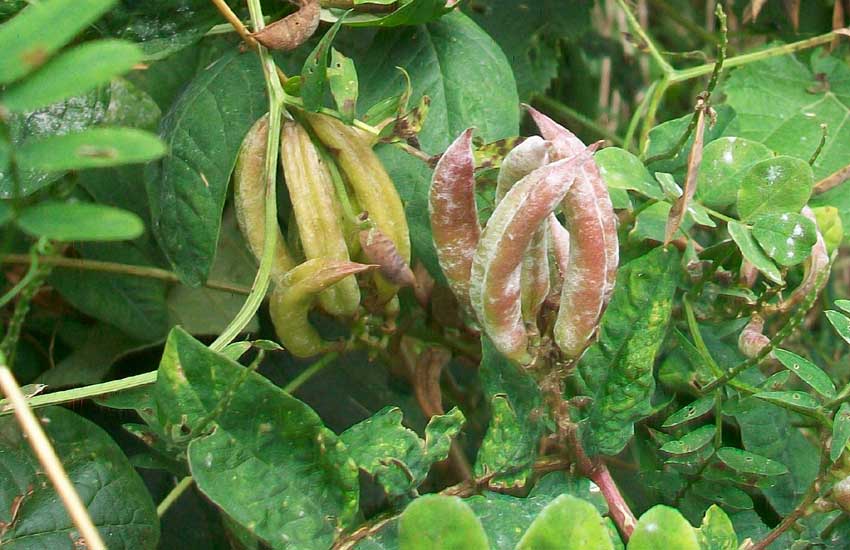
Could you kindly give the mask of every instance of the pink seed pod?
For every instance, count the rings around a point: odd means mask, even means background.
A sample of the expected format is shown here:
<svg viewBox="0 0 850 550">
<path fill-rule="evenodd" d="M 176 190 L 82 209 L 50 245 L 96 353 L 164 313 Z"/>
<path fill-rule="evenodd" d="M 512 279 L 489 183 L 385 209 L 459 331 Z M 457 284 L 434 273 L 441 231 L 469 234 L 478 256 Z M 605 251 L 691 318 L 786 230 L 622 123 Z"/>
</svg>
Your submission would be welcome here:
<svg viewBox="0 0 850 550">
<path fill-rule="evenodd" d="M 494 202 L 498 203 L 515 183 L 539 167 L 549 163 L 552 144 L 539 136 L 530 136 L 508 152 L 501 164 L 497 179 L 497 185 Z"/>
<path fill-rule="evenodd" d="M 564 277 L 568 270 L 570 247 L 570 233 L 561 223 L 553 213 L 547 219 L 549 237 L 548 246 L 550 281 L 550 290 L 546 301 L 551 308 L 555 309 L 559 307 Z"/>
<path fill-rule="evenodd" d="M 376 227 L 359 231 L 359 240 L 363 254 L 368 261 L 379 266 L 380 273 L 391 283 L 398 286 L 414 286 L 417 281 L 409 265 L 401 256 L 393 242 Z"/>
<path fill-rule="evenodd" d="M 261 44 L 272 50 L 289 51 L 296 48 L 308 40 L 315 32 L 320 21 L 321 6 L 319 0 L 299 0 L 299 10 L 279 20 L 272 23 L 261 30 L 250 35 Z"/>
<path fill-rule="evenodd" d="M 588 163 L 587 170 L 595 200 L 593 205 L 587 205 L 599 211 L 597 215 L 603 226 L 603 240 L 596 245 L 603 245 L 605 257 L 605 275 L 604 279 L 605 286 L 603 310 L 613 292 L 619 260 L 619 247 L 617 231 L 617 219 L 614 213 L 607 187 L 604 181 L 599 174 L 595 163 L 591 159 Z M 553 142 L 554 152 L 551 156 L 556 159 L 569 157 L 576 154 L 585 147 L 582 141 L 571 132 L 547 116 L 528 105 L 524 106 L 535 121 L 544 139 Z"/>
<path fill-rule="evenodd" d="M 767 336 L 763 334 L 764 326 L 764 319 L 757 314 L 753 314 L 749 321 L 740 334 L 738 340 L 738 347 L 742 354 L 749 358 L 757 357 L 766 346 L 769 345 L 770 340 Z"/>
<path fill-rule="evenodd" d="M 468 310 L 470 302 L 469 293 L 470 275 L 473 258 L 481 234 L 475 197 L 474 162 L 472 147 L 472 128 L 464 131 L 449 147 L 441 157 L 435 168 L 432 179 L 429 197 L 429 210 L 432 234 L 440 265 L 453 292 L 463 307 Z"/>
<path fill-rule="evenodd" d="M 521 267 L 528 248 L 536 232 L 565 196 L 579 175 L 582 164 L 590 158 L 590 151 L 539 168 L 515 184 L 496 207 L 487 224 L 474 255 L 471 274 L 470 299 L 479 322 L 498 350 L 507 357 L 521 364 L 529 364 L 534 358 L 527 348 L 528 337 L 522 315 L 521 298 Z"/>
</svg>

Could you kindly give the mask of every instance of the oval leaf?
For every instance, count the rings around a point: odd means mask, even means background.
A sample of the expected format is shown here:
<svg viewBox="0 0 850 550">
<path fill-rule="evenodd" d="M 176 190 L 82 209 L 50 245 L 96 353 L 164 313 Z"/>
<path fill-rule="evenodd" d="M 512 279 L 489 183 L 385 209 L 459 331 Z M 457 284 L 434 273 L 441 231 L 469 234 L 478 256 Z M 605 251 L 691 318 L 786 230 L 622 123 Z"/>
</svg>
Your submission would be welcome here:
<svg viewBox="0 0 850 550">
<path fill-rule="evenodd" d="M 771 392 L 759 392 L 753 396 L 757 398 L 802 413 L 810 413 L 816 411 L 820 405 L 817 400 L 807 393 L 796 391 L 773 391 Z"/>
<path fill-rule="evenodd" d="M 788 472 L 788 468 L 784 465 L 778 462 L 762 456 L 740 449 L 729 447 L 723 447 L 717 451 L 717 457 L 724 464 L 730 468 L 738 472 L 766 476 L 775 476 L 782 475 Z"/>
<path fill-rule="evenodd" d="M 838 334 L 850 345 L 850 318 L 834 310 L 829 310 L 825 312 L 830 322 Z"/>
<path fill-rule="evenodd" d="M 835 396 L 836 390 L 834 385 L 829 376 L 821 369 L 806 359 L 800 356 L 788 351 L 780 349 L 774 349 L 774 356 L 788 369 L 795 374 L 803 381 L 824 397 L 831 398 Z"/>
<path fill-rule="evenodd" d="M 399 533 L 399 550 L 489 550 L 489 543 L 482 525 L 469 506 L 458 497 L 437 495 L 426 495 L 417 499 L 405 509 L 400 518 Z"/>
<path fill-rule="evenodd" d="M 634 190 L 648 197 L 656 199 L 663 200 L 665 196 L 659 185 L 651 175 L 642 162 L 633 154 L 623 149 L 615 147 L 608 147 L 594 154 L 594 159 L 607 186 L 612 189 Z"/>
<path fill-rule="evenodd" d="M 656 505 L 641 516 L 627 546 L 628 550 L 658 550 L 662 549 L 691 550 L 701 550 L 697 537 L 696 531 L 678 510 L 662 505 Z"/>
<path fill-rule="evenodd" d="M 811 168 L 805 161 L 787 156 L 780 156 L 754 164 L 743 177 L 737 196 L 737 204 L 738 212 L 742 220 L 754 220 L 762 215 L 799 212 L 808 202 L 813 184 L 813 176 Z"/>
<path fill-rule="evenodd" d="M 732 523 L 727 514 L 718 505 L 712 505 L 705 513 L 701 526 L 698 530 L 698 536 L 705 550 L 736 550 L 738 547 L 738 538 L 736 534 Z"/>
<path fill-rule="evenodd" d="M 771 281 L 778 284 L 782 284 L 782 277 L 778 268 L 759 246 L 753 237 L 749 228 L 741 223 L 731 221 L 726 225 L 730 235 L 740 249 L 743 256 Z"/>
<path fill-rule="evenodd" d="M 841 404 L 833 420 L 833 424 L 832 439 L 830 451 L 830 457 L 833 462 L 837 461 L 845 449 L 850 438 L 850 405 L 846 402 Z"/>
<path fill-rule="evenodd" d="M 696 429 L 678 440 L 668 442 L 661 447 L 661 451 L 673 455 L 687 455 L 698 451 L 710 443 L 713 439 L 716 432 L 716 426 L 712 425 L 707 425 Z"/>
<path fill-rule="evenodd" d="M 86 43 L 69 50 L 49 62 L 35 74 L 8 90 L 0 101 L 5 108 L 13 112 L 21 112 L 37 109 L 76 95 L 82 94 L 128 71 L 143 58 L 141 50 L 134 43 L 118 40 L 101 40 Z"/>
<path fill-rule="evenodd" d="M 136 214 L 120 209 L 99 204 L 85 203 L 42 202 L 24 210 L 18 220 L 18 225 L 30 235 L 61 241 L 109 241 L 133 239 L 141 235 L 144 230 L 144 224 Z"/>
<path fill-rule="evenodd" d="M 144 131 L 130 128 L 94 128 L 80 132 L 63 135 L 54 135 L 23 143 L 18 152 L 18 162 L 22 168 L 51 172 L 122 165 L 147 162 L 163 156 L 166 150 L 164 144 L 154 135 Z"/>
<path fill-rule="evenodd" d="M 713 141 L 705 146 L 699 174 L 696 196 L 701 203 L 713 209 L 724 209 L 735 203 L 739 186 L 746 171 L 754 164 L 773 157 L 772 151 L 760 143 L 745 139 L 734 137 L 724 137 Z"/>
<path fill-rule="evenodd" d="M 25 75 L 42 64 L 55 52 L 109 9 L 117 0 L 48 0 L 33 3 L 9 21 L 0 26 L 0 66 L 0 85 L 7 84 Z"/>
<path fill-rule="evenodd" d="M 810 256 L 813 247 L 817 239 L 816 227 L 813 221 L 800 214 L 789 213 L 771 214 L 759 217 L 755 222 L 751 232 L 767 255 L 783 266 L 792 266 L 800 263 Z"/>
<path fill-rule="evenodd" d="M 673 428 L 702 417 L 713 409 L 715 401 L 714 395 L 710 395 L 701 398 L 677 411 L 667 418 L 662 425 L 662 428 Z"/>
<path fill-rule="evenodd" d="M 516 547 L 517 550 L 613 550 L 614 548 L 604 520 L 594 506 L 588 502 L 570 495 L 561 495 L 553 501 L 537 516 Z"/>
</svg>

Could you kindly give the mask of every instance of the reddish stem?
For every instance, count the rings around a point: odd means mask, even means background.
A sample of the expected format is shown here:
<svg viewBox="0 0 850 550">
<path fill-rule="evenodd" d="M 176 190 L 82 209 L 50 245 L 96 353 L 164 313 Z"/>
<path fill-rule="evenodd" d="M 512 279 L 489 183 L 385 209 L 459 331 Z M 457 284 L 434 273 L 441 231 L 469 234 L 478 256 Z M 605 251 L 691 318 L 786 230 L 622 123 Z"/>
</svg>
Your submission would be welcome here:
<svg viewBox="0 0 850 550">
<path fill-rule="evenodd" d="M 624 499 L 610 473 L 605 463 L 599 462 L 592 471 L 588 473 L 590 479 L 598 486 L 608 505 L 610 516 L 617 526 L 624 540 L 628 541 L 634 530 L 637 520 Z"/>
</svg>

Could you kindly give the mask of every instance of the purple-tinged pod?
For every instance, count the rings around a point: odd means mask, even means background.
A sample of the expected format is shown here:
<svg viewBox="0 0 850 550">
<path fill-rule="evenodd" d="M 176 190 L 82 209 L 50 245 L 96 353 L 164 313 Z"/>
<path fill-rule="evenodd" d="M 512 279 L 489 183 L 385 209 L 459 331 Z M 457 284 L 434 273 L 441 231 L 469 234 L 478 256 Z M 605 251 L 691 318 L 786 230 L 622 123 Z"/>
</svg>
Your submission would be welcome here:
<svg viewBox="0 0 850 550">
<path fill-rule="evenodd" d="M 278 337 L 283 347 L 296 357 L 309 357 L 325 351 L 330 344 L 324 341 L 308 320 L 308 313 L 319 294 L 346 277 L 372 269 L 376 266 L 325 258 L 310 259 L 292 269 L 283 277 L 282 284 L 276 287 L 270 298 L 270 315 Z"/>
<path fill-rule="evenodd" d="M 598 168 L 592 159 L 587 162 L 587 173 L 595 199 L 594 204 L 588 206 L 598 210 L 598 217 L 603 225 L 604 231 L 604 239 L 603 244 L 606 261 L 605 287 L 605 304 L 610 299 L 616 279 L 616 273 L 619 262 L 619 245 L 617 231 L 617 219 L 615 215 L 606 184 L 599 174 Z M 552 142 L 554 150 L 551 156 L 555 158 L 567 158 L 576 154 L 585 148 L 583 142 L 571 132 L 544 114 L 529 106 L 525 106 L 538 127 L 543 138 Z"/>
<path fill-rule="evenodd" d="M 505 156 L 499 169 L 495 198 L 497 204 L 515 183 L 536 169 L 549 163 L 552 144 L 539 136 L 530 136 L 515 147 Z"/>
<path fill-rule="evenodd" d="M 577 360 L 592 340 L 613 288 L 613 282 L 609 282 L 609 276 L 616 267 L 616 254 L 612 270 L 607 245 L 611 242 L 604 219 L 604 211 L 598 207 L 598 198 L 593 187 L 593 180 L 601 177 L 592 160 L 583 162 L 578 169 L 578 176 L 563 201 L 563 208 L 567 229 L 570 235 L 570 256 L 562 286 L 561 299 L 554 331 L 555 342 L 567 359 Z M 616 231 L 612 239 L 616 245 Z"/>
<path fill-rule="evenodd" d="M 757 357 L 762 351 L 770 343 L 770 339 L 763 333 L 764 329 L 764 319 L 757 314 L 753 314 L 749 321 L 740 334 L 738 340 L 738 347 L 742 354 L 749 358 Z"/>
<path fill-rule="evenodd" d="M 363 254 L 370 263 L 378 265 L 378 270 L 389 282 L 400 287 L 416 285 L 416 278 L 411 268 L 399 253 L 393 242 L 376 227 L 359 231 L 359 240 Z"/>
<path fill-rule="evenodd" d="M 466 130 L 449 146 L 436 165 L 432 179 L 429 196 L 429 211 L 432 234 L 440 265 L 454 294 L 464 308 L 469 309 L 470 300 L 469 295 L 470 275 L 473 258 L 481 233 L 475 197 L 474 162 L 472 146 L 472 128 Z"/>
<path fill-rule="evenodd" d="M 250 35 L 256 40 L 263 45 L 273 50 L 288 51 L 293 50 L 308 40 L 315 32 L 320 22 L 321 8 L 319 0 L 299 0 L 299 10 L 281 19 L 270 24 L 259 31 Z"/>
<path fill-rule="evenodd" d="M 521 268 L 527 249 L 537 231 L 562 200 L 579 174 L 579 168 L 591 156 L 588 152 L 541 167 L 522 179 L 513 186 L 494 210 L 482 235 L 473 260 L 471 276 L 470 297 L 472 305 L 480 324 L 495 346 L 502 354 L 521 364 L 528 364 L 534 359 L 528 348 L 528 336 L 522 316 L 521 297 Z"/>
<path fill-rule="evenodd" d="M 547 251 L 549 259 L 550 289 L 546 302 L 549 306 L 556 310 L 559 306 L 564 277 L 568 269 L 570 245 L 570 234 L 553 213 L 547 219 L 549 238 Z"/>
</svg>

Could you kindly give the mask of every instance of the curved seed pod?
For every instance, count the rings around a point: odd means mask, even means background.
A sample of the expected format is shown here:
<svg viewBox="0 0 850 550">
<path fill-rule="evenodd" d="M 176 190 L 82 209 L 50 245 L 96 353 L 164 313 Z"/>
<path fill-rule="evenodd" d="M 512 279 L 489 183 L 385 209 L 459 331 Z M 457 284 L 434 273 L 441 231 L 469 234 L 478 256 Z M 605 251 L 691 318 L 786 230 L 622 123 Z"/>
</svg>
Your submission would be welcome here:
<svg viewBox="0 0 850 550">
<path fill-rule="evenodd" d="M 270 24 L 261 30 L 250 35 L 264 46 L 273 50 L 288 51 L 296 48 L 305 42 L 315 33 L 320 21 L 320 0 L 300 0 L 298 11 Z"/>
<path fill-rule="evenodd" d="M 308 357 L 319 353 L 326 349 L 328 345 L 308 321 L 308 312 L 318 294 L 347 277 L 374 268 L 375 266 L 324 258 L 309 260 L 289 271 L 284 277 L 281 285 L 272 293 L 270 301 L 270 315 L 279 340 L 284 347 L 296 357 Z"/>
<path fill-rule="evenodd" d="M 409 264 L 411 249 L 408 227 L 403 205 L 396 189 L 380 160 L 372 149 L 373 140 L 363 132 L 336 119 L 326 115 L 306 113 L 309 123 L 320 139 L 334 154 L 354 193 L 361 208 L 367 212 L 377 228 L 392 241 L 402 259 Z M 397 287 L 377 273 L 375 277 L 379 302 L 384 303 L 397 293 Z"/>
<path fill-rule="evenodd" d="M 550 282 L 550 290 L 547 299 L 547 304 L 556 309 L 559 307 L 564 276 L 567 272 L 569 263 L 570 239 L 569 231 L 563 226 L 554 214 L 550 214 L 547 220 L 549 234 L 548 247 Z"/>
<path fill-rule="evenodd" d="M 502 354 L 522 364 L 528 364 L 533 358 L 527 348 L 528 337 L 522 317 L 521 298 L 521 265 L 527 249 L 537 230 L 564 197 L 578 175 L 578 168 L 591 156 L 588 152 L 538 168 L 515 184 L 496 207 L 482 235 L 473 260 L 470 291 L 472 307 L 485 331 Z"/>
<path fill-rule="evenodd" d="M 564 215 L 570 236 L 570 256 L 563 282 L 560 304 L 554 330 L 555 342 L 568 359 L 577 359 L 588 345 L 594 335 L 614 284 L 607 282 L 611 272 L 607 247 L 610 242 L 594 190 L 592 181 L 601 178 L 592 160 L 582 163 L 578 170 L 579 175 L 563 202 Z M 616 244 L 616 231 L 613 238 Z"/>
<path fill-rule="evenodd" d="M 429 195 L 429 210 L 432 234 L 440 265 L 453 292 L 463 307 L 469 309 L 469 282 L 473 258 L 481 233 L 475 199 L 474 161 L 472 147 L 472 128 L 464 131 L 449 147 L 441 157 L 434 170 Z"/>
<path fill-rule="evenodd" d="M 264 236 L 266 201 L 266 180 L 264 176 L 266 152 L 268 137 L 268 114 L 258 120 L 249 130 L 244 139 L 236 160 L 233 177 L 234 189 L 234 207 L 239 227 L 253 255 L 259 262 L 264 249 Z M 295 262 L 286 246 L 284 238 L 278 228 L 274 242 L 275 251 L 271 274 L 274 281 L 279 281 L 285 273 L 295 266 Z"/>
<path fill-rule="evenodd" d="M 327 167 L 305 129 L 297 121 L 284 121 L 281 136 L 281 162 L 300 238 L 306 259 L 326 258 L 344 261 L 350 260 L 343 230 L 341 208 Z M 323 309 L 331 315 L 350 316 L 356 312 L 360 302 L 360 292 L 355 276 L 350 276 L 329 288 L 318 297 Z"/>
<path fill-rule="evenodd" d="M 416 280 L 413 271 L 400 255 L 393 242 L 376 227 L 359 231 L 359 240 L 363 254 L 368 261 L 379 266 L 380 273 L 390 282 L 398 286 L 415 286 Z"/>
<path fill-rule="evenodd" d="M 742 354 L 749 358 L 757 357 L 765 346 L 769 345 L 770 340 L 767 336 L 763 334 L 764 326 L 764 319 L 760 316 L 754 313 L 740 334 L 738 340 L 738 347 Z"/>
<path fill-rule="evenodd" d="M 811 254 L 804 263 L 804 272 L 802 281 L 786 299 L 776 304 L 766 304 L 762 310 L 764 314 L 789 313 L 809 295 L 814 291 L 819 292 L 827 282 L 830 269 L 830 259 L 824 239 L 817 225 L 814 214 L 810 207 L 806 206 L 800 212 L 815 223 L 817 240 L 813 246 Z"/>
<path fill-rule="evenodd" d="M 549 163 L 549 156 L 553 145 L 539 136 L 530 136 L 510 151 L 505 157 L 500 167 L 497 179 L 497 185 L 494 202 L 498 203 L 515 183 L 539 167 Z"/>
<path fill-rule="evenodd" d="M 619 260 L 619 247 L 617 231 L 617 221 L 606 185 L 599 175 L 595 164 L 592 160 L 587 163 L 587 169 L 591 178 L 590 184 L 595 198 L 594 204 L 587 205 L 597 210 L 597 216 L 604 227 L 602 244 L 605 256 L 606 271 L 604 280 L 605 286 L 605 305 L 613 292 Z M 585 147 L 582 141 L 571 132 L 547 116 L 527 105 L 525 107 L 533 118 L 543 137 L 547 140 L 552 142 L 554 150 L 549 157 L 560 158 L 566 158 L 576 154 Z"/>
</svg>

